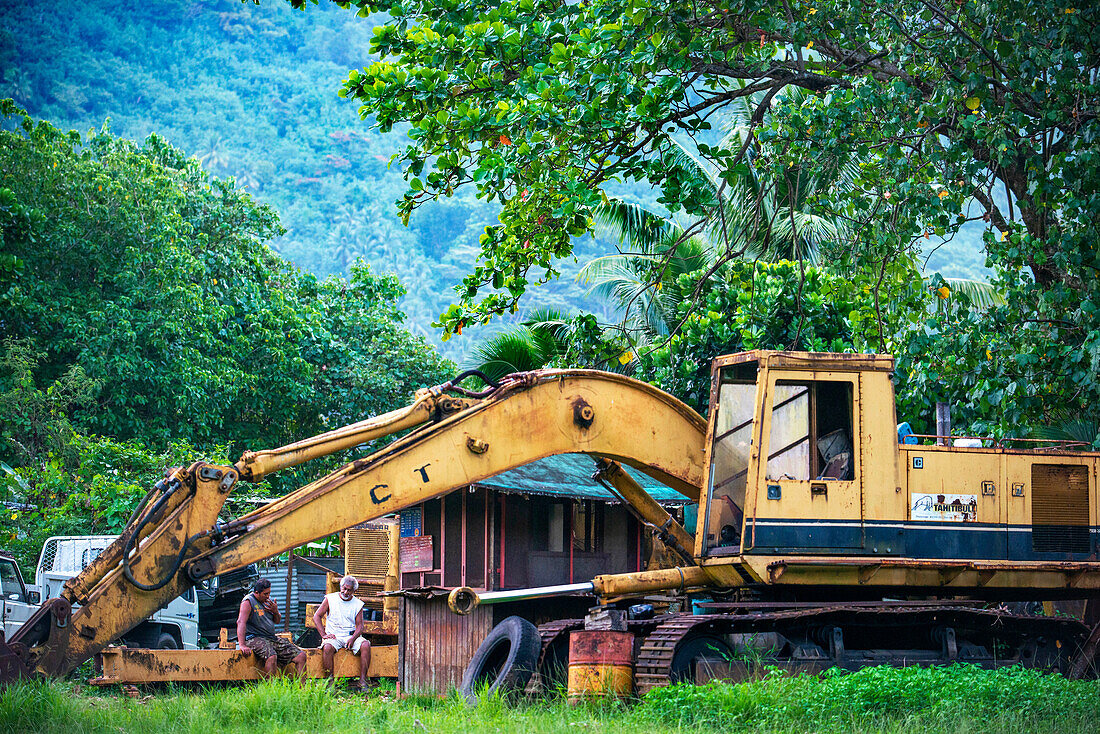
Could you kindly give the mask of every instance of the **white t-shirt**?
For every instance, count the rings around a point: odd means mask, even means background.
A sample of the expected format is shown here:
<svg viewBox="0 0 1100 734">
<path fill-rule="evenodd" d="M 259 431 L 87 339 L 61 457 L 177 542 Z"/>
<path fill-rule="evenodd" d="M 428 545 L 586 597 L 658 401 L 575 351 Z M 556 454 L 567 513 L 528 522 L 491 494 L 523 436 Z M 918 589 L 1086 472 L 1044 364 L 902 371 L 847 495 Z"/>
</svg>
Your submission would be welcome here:
<svg viewBox="0 0 1100 734">
<path fill-rule="evenodd" d="M 341 597 L 339 592 L 334 592 L 326 595 L 328 602 L 328 612 L 325 624 L 325 633 L 335 635 L 339 637 L 347 637 L 354 632 L 356 624 L 355 620 L 358 613 L 364 606 L 364 602 L 353 595 L 351 599 L 346 601 Z"/>
</svg>

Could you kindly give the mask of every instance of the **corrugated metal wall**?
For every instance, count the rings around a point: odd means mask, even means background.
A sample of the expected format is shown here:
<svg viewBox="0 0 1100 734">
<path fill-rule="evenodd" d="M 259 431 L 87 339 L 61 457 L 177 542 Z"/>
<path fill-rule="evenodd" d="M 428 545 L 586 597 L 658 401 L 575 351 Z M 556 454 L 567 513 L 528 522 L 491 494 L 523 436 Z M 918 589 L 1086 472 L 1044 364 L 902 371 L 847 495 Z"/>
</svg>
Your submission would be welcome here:
<svg viewBox="0 0 1100 734">
<path fill-rule="evenodd" d="M 261 578 L 267 578 L 271 583 L 271 597 L 277 604 L 280 611 L 290 622 L 289 629 L 293 631 L 302 626 L 301 620 L 296 618 L 298 614 L 288 614 L 287 597 L 287 571 L 285 563 L 280 565 L 266 566 L 259 568 Z M 297 573 L 292 574 L 290 610 L 297 610 L 299 605 L 298 600 Z M 276 631 L 282 631 L 283 626 L 279 625 Z"/>
<path fill-rule="evenodd" d="M 305 607 L 309 603 L 320 603 L 324 596 L 326 585 L 326 575 L 320 569 L 301 563 L 295 563 L 291 579 L 289 615 L 287 603 L 287 569 L 286 564 L 259 567 L 260 577 L 270 579 L 272 592 L 271 598 L 275 600 L 281 612 L 289 622 L 288 629 L 292 632 L 297 632 L 304 628 Z M 339 573 L 343 572 L 344 558 L 311 558 L 309 560 L 330 568 Z M 278 631 L 282 631 L 284 625 L 278 625 Z"/>
<path fill-rule="evenodd" d="M 400 674 L 401 689 L 406 692 L 443 694 L 459 685 L 466 667 L 474 652 L 494 625 L 492 606 L 480 607 L 468 616 L 456 615 L 448 609 L 445 596 L 428 600 L 402 598 L 403 656 Z"/>
</svg>

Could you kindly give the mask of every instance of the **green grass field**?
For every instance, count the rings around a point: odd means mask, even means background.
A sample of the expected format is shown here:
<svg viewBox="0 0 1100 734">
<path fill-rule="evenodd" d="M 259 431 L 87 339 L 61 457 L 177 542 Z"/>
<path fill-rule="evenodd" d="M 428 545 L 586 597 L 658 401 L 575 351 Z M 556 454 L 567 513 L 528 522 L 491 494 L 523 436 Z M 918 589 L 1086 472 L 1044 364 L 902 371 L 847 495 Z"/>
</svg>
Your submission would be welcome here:
<svg viewBox="0 0 1100 734">
<path fill-rule="evenodd" d="M 233 687 L 185 690 L 170 688 L 144 692 L 136 698 L 66 682 L 20 684 L 0 692 L 0 732 L 162 732 L 230 732 L 275 734 L 283 732 L 622 732 L 900 732 L 920 734 L 939 732 L 1056 732 L 1060 734 L 1097 731 L 1100 720 L 1100 681 L 1078 682 L 1016 669 L 987 672 L 964 665 L 932 670 L 873 668 L 850 674 L 831 672 L 820 677 L 767 675 L 763 679 L 739 685 L 677 686 L 653 691 L 641 701 L 570 706 L 560 696 L 536 701 L 510 703 L 489 697 L 470 709 L 457 697 L 397 697 L 385 686 L 365 696 L 332 689 L 314 681 L 302 685 L 285 679 Z"/>
</svg>

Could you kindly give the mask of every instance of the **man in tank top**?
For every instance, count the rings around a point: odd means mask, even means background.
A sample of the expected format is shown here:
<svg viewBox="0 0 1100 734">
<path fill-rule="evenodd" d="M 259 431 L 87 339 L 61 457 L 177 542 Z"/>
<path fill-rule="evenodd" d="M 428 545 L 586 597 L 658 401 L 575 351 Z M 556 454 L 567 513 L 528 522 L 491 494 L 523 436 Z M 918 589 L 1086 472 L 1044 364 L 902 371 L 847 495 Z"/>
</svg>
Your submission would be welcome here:
<svg viewBox="0 0 1100 734">
<path fill-rule="evenodd" d="M 341 581 L 339 591 L 327 594 L 313 616 L 315 628 L 322 633 L 322 663 L 325 674 L 331 678 L 334 674 L 334 661 L 336 650 L 347 649 L 360 658 L 360 668 L 359 685 L 361 690 L 367 687 L 367 675 L 371 654 L 370 643 L 362 636 L 364 602 L 353 595 L 358 587 L 358 580 L 352 575 L 345 575 Z"/>
<path fill-rule="evenodd" d="M 271 583 L 267 578 L 261 578 L 255 584 L 252 592 L 244 597 L 241 602 L 237 623 L 238 648 L 246 654 L 254 654 L 264 667 L 264 677 L 269 677 L 275 674 L 278 666 L 293 661 L 300 676 L 304 677 L 306 657 L 306 653 L 289 640 L 275 636 L 275 625 L 282 620 L 277 605 L 271 598 Z"/>
</svg>

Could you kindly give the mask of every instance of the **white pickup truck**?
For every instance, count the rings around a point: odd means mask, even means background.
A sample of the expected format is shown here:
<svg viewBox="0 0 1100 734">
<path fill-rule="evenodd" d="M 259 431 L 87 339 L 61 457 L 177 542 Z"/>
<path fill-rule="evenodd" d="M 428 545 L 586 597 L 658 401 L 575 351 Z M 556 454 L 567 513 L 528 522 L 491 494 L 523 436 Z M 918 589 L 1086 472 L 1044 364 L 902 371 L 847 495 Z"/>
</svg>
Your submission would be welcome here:
<svg viewBox="0 0 1100 734">
<path fill-rule="evenodd" d="M 0 591 L 3 595 L 3 627 L 6 635 L 10 635 L 24 623 L 43 600 L 58 595 L 65 581 L 79 573 L 114 540 L 116 536 L 98 535 L 94 536 L 57 536 L 48 538 L 44 544 L 36 569 L 35 586 L 29 587 L 24 583 L 14 559 L 9 555 L 0 555 Z M 184 593 L 129 632 L 121 641 L 131 647 L 170 649 L 197 649 L 199 640 L 198 605 L 194 588 Z"/>
</svg>

